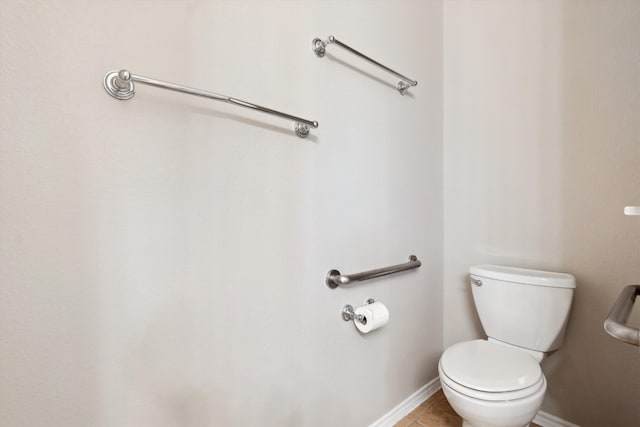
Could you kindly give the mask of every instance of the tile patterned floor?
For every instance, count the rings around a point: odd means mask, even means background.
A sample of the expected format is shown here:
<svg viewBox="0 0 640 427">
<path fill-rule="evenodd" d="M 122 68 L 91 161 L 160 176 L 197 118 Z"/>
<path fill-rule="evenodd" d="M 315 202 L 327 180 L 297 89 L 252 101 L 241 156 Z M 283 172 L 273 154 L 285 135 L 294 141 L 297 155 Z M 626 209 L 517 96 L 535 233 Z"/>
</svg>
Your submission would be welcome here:
<svg viewBox="0 0 640 427">
<path fill-rule="evenodd" d="M 397 427 L 458 427 L 462 426 L 462 420 L 454 411 L 450 406 L 441 389 L 427 400 L 421 404 L 394 426 Z"/>
<path fill-rule="evenodd" d="M 444 396 L 442 390 L 441 389 L 421 404 L 394 426 L 397 427 L 462 427 L 462 420 L 451 407 Z M 541 427 L 532 422 L 529 427 Z"/>
</svg>

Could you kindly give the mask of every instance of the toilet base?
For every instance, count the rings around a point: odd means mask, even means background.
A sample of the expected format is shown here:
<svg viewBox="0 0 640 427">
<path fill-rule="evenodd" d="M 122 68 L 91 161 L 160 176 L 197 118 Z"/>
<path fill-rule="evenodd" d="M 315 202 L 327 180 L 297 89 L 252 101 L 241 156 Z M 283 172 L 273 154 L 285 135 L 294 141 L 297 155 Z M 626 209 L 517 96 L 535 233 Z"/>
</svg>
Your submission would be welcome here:
<svg viewBox="0 0 640 427">
<path fill-rule="evenodd" d="M 528 397 L 511 401 L 485 401 L 472 398 L 464 395 L 449 387 L 445 382 L 441 380 L 442 389 L 445 396 L 453 409 L 460 415 L 463 420 L 463 427 L 527 427 L 536 415 L 543 401 L 546 390 L 546 383 L 539 391 Z"/>
<path fill-rule="evenodd" d="M 472 424 L 465 420 L 463 420 L 462 427 L 477 427 L 473 425 Z M 530 423 L 529 423 L 522 427 L 529 427 L 530 425 Z"/>
</svg>

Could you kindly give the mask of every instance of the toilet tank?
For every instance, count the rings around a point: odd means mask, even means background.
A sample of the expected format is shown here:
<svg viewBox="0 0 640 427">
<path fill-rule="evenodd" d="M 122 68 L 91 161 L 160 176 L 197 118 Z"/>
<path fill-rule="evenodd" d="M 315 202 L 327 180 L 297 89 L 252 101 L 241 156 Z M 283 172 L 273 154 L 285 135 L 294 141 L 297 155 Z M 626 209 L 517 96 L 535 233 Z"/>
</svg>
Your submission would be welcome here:
<svg viewBox="0 0 640 427">
<path fill-rule="evenodd" d="M 528 349 L 544 352 L 555 350 L 562 345 L 567 321 L 575 287 L 575 278 L 569 274 L 542 271 L 492 265 L 479 265 L 470 268 L 471 285 L 473 297 L 478 314 L 486 334 L 491 338 L 507 343 Z"/>
</svg>

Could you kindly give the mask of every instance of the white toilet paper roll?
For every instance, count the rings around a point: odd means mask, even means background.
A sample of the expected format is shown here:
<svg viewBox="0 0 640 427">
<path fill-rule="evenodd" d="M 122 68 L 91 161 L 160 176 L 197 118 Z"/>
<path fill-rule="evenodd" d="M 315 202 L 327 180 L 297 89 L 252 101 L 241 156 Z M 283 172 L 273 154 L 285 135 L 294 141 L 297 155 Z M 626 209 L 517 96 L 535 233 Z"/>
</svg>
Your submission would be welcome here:
<svg viewBox="0 0 640 427">
<path fill-rule="evenodd" d="M 357 315 L 362 314 L 366 319 L 366 324 L 355 319 L 355 326 L 363 333 L 367 333 L 377 329 L 385 325 L 389 319 L 389 312 L 386 306 L 380 302 L 374 302 L 374 303 L 362 306 L 355 309 L 355 314 Z"/>
</svg>

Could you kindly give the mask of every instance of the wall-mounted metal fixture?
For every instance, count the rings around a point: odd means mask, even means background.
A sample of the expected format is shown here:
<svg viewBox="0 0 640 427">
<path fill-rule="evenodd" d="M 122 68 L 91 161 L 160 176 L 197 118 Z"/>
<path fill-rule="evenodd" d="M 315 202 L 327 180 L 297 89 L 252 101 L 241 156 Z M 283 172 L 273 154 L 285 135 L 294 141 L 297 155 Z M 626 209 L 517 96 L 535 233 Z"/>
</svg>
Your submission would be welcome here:
<svg viewBox="0 0 640 427">
<path fill-rule="evenodd" d="M 361 314 L 356 314 L 354 309 L 352 305 L 348 304 L 343 306 L 342 313 L 342 317 L 344 321 L 348 321 L 353 320 L 357 321 L 363 324 L 367 324 L 367 320 L 365 316 Z M 365 301 L 365 305 L 373 304 L 376 301 L 372 298 L 370 298 Z"/>
<path fill-rule="evenodd" d="M 294 116 L 238 99 L 173 83 L 167 82 L 133 74 L 126 70 L 120 70 L 119 72 L 111 71 L 105 75 L 103 83 L 105 89 L 109 95 L 119 100 L 127 100 L 133 97 L 135 93 L 135 89 L 134 82 L 174 91 L 224 102 L 266 113 L 294 121 L 294 130 L 296 135 L 302 138 L 306 138 L 309 134 L 311 128 L 318 128 L 318 122 L 309 120 Z"/>
<path fill-rule="evenodd" d="M 333 36 L 329 36 L 326 42 L 316 37 L 312 41 L 312 51 L 319 57 L 323 57 L 326 51 L 326 47 L 330 44 L 334 44 L 340 47 L 378 67 L 401 79 L 397 84 L 397 88 L 401 95 L 404 95 L 410 86 L 416 86 L 418 82 L 407 77 L 380 63 L 363 54 L 338 40 Z"/>
<path fill-rule="evenodd" d="M 338 270 L 332 269 L 327 273 L 325 283 L 329 288 L 334 289 L 341 285 L 348 285 L 354 282 L 358 282 L 395 273 L 420 267 L 421 263 L 415 255 L 411 255 L 408 262 L 392 266 L 349 275 L 342 275 Z"/>
<path fill-rule="evenodd" d="M 637 296 L 640 295 L 640 285 L 627 285 L 621 292 L 604 323 L 604 328 L 607 333 L 619 340 L 636 346 L 640 346 L 640 329 L 627 326 L 627 321 L 631 312 Z"/>
<path fill-rule="evenodd" d="M 640 206 L 625 206 L 624 210 L 624 214 L 628 216 L 640 216 Z"/>
</svg>

